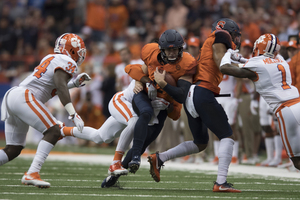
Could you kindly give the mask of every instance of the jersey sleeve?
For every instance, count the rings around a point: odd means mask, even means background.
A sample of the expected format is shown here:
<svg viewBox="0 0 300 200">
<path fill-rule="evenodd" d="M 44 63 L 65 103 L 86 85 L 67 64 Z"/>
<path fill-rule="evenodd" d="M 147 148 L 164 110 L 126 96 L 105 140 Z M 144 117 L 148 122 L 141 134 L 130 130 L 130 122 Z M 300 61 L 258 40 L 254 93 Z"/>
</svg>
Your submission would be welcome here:
<svg viewBox="0 0 300 200">
<path fill-rule="evenodd" d="M 227 49 L 232 48 L 232 39 L 230 35 L 227 31 L 222 30 L 218 30 L 216 31 L 215 32 L 215 39 L 214 44 L 217 43 L 223 43 L 226 47 Z"/>
<path fill-rule="evenodd" d="M 54 71 L 55 71 L 59 69 L 63 70 L 64 71 L 70 75 L 72 78 L 78 71 L 78 67 L 75 61 L 67 56 L 63 55 L 62 55 L 55 57 L 57 58 L 56 63 L 57 61 L 56 66 L 58 67 L 55 67 Z"/>
<path fill-rule="evenodd" d="M 130 64 L 125 67 L 125 71 L 131 78 L 135 80 L 140 81 L 142 77 L 146 76 L 146 73 L 145 75 L 142 69 L 142 65 L 138 64 Z"/>
</svg>

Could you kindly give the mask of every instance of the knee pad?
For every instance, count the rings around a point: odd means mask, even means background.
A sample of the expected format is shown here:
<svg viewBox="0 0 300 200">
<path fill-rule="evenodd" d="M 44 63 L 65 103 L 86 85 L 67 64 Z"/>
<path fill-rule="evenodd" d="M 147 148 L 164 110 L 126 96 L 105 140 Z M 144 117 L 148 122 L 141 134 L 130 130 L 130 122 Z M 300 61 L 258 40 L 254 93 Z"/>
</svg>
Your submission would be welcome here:
<svg viewBox="0 0 300 200">
<path fill-rule="evenodd" d="M 7 154 L 9 161 L 10 161 L 17 157 L 18 157 L 18 156 L 21 152 L 24 147 L 20 145 L 15 146 L 13 145 L 6 145 L 6 147 L 2 150 Z"/>
</svg>

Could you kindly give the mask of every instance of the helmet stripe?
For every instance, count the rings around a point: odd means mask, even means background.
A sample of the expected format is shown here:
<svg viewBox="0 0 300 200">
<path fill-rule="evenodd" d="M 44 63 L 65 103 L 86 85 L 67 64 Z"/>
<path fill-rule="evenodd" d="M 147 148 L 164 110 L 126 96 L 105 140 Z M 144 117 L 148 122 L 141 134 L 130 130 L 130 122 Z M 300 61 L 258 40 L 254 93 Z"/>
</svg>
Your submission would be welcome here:
<svg viewBox="0 0 300 200">
<path fill-rule="evenodd" d="M 270 34 L 272 38 L 270 48 L 268 52 L 273 54 L 274 51 L 277 44 L 275 43 L 277 43 L 276 38 L 276 36 L 272 34 Z"/>
</svg>

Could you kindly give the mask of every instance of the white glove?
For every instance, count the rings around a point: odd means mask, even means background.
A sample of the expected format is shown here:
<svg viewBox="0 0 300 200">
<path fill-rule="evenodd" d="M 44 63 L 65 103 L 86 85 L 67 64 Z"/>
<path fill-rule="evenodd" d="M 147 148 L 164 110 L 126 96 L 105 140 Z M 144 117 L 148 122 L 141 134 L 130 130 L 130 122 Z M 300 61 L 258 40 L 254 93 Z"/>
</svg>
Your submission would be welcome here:
<svg viewBox="0 0 300 200">
<path fill-rule="evenodd" d="M 151 101 L 151 106 L 152 104 L 153 109 L 158 110 L 165 110 L 169 107 L 170 103 L 164 99 L 162 98 L 156 97 L 156 99 Z"/>
<path fill-rule="evenodd" d="M 78 75 L 74 80 L 70 80 L 68 84 L 68 88 L 70 89 L 76 87 L 81 87 L 85 85 L 84 83 L 83 85 L 84 81 L 89 81 L 91 80 L 90 76 L 86 73 L 82 73 Z"/>
<path fill-rule="evenodd" d="M 257 115 L 258 114 L 256 109 L 257 109 L 259 105 L 258 106 L 258 101 L 256 100 L 251 100 L 250 107 L 251 112 L 253 115 Z"/>
<path fill-rule="evenodd" d="M 148 90 L 148 96 L 151 100 L 155 100 L 157 96 L 157 90 L 153 84 L 154 83 L 146 83 L 146 86 Z"/>
<path fill-rule="evenodd" d="M 249 60 L 245 58 L 239 53 L 238 54 L 239 50 L 228 49 L 228 50 L 226 51 L 231 53 L 231 59 L 238 62 L 243 63 L 245 63 Z"/>
<path fill-rule="evenodd" d="M 80 116 L 76 113 L 72 116 L 69 116 L 69 120 L 73 120 L 72 121 L 76 126 L 78 130 L 82 133 L 82 131 L 84 127 L 84 123 Z"/>
</svg>

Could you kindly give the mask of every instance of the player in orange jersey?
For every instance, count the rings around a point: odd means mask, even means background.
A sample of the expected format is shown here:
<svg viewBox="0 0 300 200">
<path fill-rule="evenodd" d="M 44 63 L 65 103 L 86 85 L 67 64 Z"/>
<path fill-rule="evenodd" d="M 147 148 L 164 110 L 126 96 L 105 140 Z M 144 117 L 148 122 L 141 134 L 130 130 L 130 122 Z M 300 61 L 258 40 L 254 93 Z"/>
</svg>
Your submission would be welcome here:
<svg viewBox="0 0 300 200">
<path fill-rule="evenodd" d="M 213 23 L 212 32 L 204 43 L 201 50 L 201 55 L 197 70 L 193 80 L 193 84 L 185 94 L 187 94 L 184 104 L 188 118 L 190 128 L 195 141 L 186 141 L 165 152 L 153 154 L 148 159 L 152 161 L 151 172 L 153 179 L 158 182 L 160 179 L 160 168 L 165 161 L 178 157 L 183 156 L 202 151 L 207 147 L 209 137 L 208 136 L 207 127 L 220 139 L 219 154 L 218 152 L 219 159 L 218 176 L 213 188 L 213 192 L 242 192 L 234 188 L 226 180 L 229 166 L 232 156 L 234 141 L 232 137 L 232 130 L 229 124 L 225 111 L 215 98 L 219 93 L 220 90 L 218 86 L 223 78 L 223 74 L 219 71 L 219 66 L 222 58 L 229 48 L 235 48 L 240 45 L 240 31 L 238 26 L 232 19 L 223 18 Z M 173 87 L 167 84 L 164 80 L 164 73 L 155 72 L 155 80 L 163 89 L 177 101 L 182 101 L 177 95 L 183 88 L 182 84 L 191 84 L 185 80 L 180 80 L 176 83 L 178 87 Z"/>
</svg>

